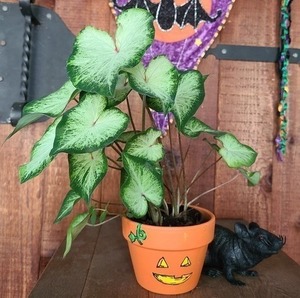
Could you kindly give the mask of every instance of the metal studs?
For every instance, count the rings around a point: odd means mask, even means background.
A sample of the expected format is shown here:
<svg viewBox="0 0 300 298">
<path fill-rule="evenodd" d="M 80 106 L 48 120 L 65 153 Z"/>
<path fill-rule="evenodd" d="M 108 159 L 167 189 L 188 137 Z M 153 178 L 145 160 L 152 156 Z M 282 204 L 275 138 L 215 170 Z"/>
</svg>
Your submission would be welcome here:
<svg viewBox="0 0 300 298">
<path fill-rule="evenodd" d="M 227 54 L 227 49 L 225 48 L 224 47 L 221 51 L 222 54 L 225 55 Z"/>
<path fill-rule="evenodd" d="M 0 46 L 5 46 L 6 45 L 6 41 L 4 40 L 0 40 Z"/>
<path fill-rule="evenodd" d="M 8 6 L 4 5 L 3 4 L 2 9 L 5 13 L 6 12 L 8 11 Z"/>
</svg>

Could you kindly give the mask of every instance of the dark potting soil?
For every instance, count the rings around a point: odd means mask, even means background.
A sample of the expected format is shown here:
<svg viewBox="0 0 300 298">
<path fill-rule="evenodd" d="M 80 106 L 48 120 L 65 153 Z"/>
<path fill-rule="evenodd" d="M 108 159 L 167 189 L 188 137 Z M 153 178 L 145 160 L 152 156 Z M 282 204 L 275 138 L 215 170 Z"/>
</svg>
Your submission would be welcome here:
<svg viewBox="0 0 300 298">
<path fill-rule="evenodd" d="M 167 214 L 163 214 L 163 219 L 162 226 L 168 226 L 172 227 L 179 226 L 190 226 L 195 225 L 206 222 L 206 220 L 199 211 L 193 208 L 187 208 L 189 209 L 185 212 L 182 211 L 179 215 L 175 217 L 166 215 Z M 150 217 L 148 215 L 143 218 L 137 219 L 134 220 L 142 224 L 155 225 Z"/>
</svg>

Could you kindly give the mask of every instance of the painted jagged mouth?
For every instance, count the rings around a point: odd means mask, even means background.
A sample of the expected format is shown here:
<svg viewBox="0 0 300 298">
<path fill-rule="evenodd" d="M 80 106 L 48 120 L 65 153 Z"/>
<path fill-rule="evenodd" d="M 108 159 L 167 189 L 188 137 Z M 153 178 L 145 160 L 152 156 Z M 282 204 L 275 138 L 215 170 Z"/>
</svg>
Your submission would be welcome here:
<svg viewBox="0 0 300 298">
<path fill-rule="evenodd" d="M 175 277 L 175 275 L 165 275 L 154 273 L 153 272 L 153 276 L 160 282 L 164 284 L 171 285 L 179 285 L 185 282 L 191 277 L 192 273 L 184 274 L 178 277 Z"/>
</svg>

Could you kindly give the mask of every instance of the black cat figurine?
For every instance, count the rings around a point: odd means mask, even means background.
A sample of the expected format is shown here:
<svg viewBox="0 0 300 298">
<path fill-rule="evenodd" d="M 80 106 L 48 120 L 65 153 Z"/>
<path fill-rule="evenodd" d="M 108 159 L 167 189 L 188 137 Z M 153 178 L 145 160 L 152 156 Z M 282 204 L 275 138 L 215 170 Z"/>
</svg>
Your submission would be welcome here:
<svg viewBox="0 0 300 298">
<path fill-rule="evenodd" d="M 252 222 L 248 227 L 245 225 L 237 222 L 234 227 L 234 232 L 226 228 L 216 224 L 214 241 L 209 245 L 204 267 L 204 274 L 214 277 L 221 275 L 223 273 L 225 277 L 231 284 L 241 286 L 245 285 L 245 283 L 234 278 L 234 273 L 246 276 L 258 276 L 257 272 L 249 269 L 253 267 L 266 258 L 274 254 L 278 253 L 285 243 L 286 242 L 286 238 L 282 236 L 277 236 L 268 231 L 263 229 L 256 223 Z"/>
</svg>

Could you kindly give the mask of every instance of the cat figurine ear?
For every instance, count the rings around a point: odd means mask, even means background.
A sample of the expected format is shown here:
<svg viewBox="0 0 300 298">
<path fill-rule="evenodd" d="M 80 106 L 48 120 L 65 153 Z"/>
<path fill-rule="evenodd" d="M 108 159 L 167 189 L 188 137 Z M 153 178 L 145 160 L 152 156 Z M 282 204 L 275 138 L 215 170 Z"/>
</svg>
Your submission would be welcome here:
<svg viewBox="0 0 300 298">
<path fill-rule="evenodd" d="M 199 62 L 211 45 L 224 25 L 235 0 L 140 0 L 111 0 L 110 5 L 114 14 L 119 15 L 123 10 L 136 7 L 147 9 L 155 18 L 154 24 L 155 30 L 155 41 L 145 55 L 145 63 L 147 63 L 153 58 L 159 55 L 166 55 L 169 59 L 178 69 L 185 70 L 195 68 Z"/>
</svg>

